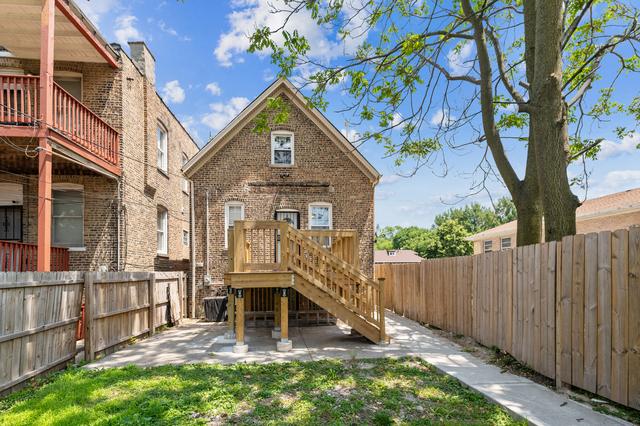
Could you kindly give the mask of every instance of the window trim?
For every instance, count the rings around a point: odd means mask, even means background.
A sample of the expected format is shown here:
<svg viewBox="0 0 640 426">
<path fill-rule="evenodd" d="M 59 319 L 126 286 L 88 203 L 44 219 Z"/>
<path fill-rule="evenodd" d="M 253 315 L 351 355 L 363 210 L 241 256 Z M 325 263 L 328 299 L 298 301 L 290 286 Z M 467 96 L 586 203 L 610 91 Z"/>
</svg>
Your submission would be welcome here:
<svg viewBox="0 0 640 426">
<path fill-rule="evenodd" d="M 245 206 L 243 202 L 239 201 L 227 201 L 224 206 L 224 248 L 228 250 L 228 240 L 229 218 L 229 207 L 241 207 L 241 219 L 239 220 L 244 220 L 245 216 Z"/>
<path fill-rule="evenodd" d="M 157 169 L 164 173 L 164 174 L 168 174 L 168 160 L 169 154 L 168 129 L 158 120 L 156 131 L 156 153 L 157 159 L 156 163 Z M 164 134 L 164 151 L 162 151 L 164 155 L 162 164 L 160 164 L 160 159 L 158 155 L 161 150 L 159 144 L 160 141 L 159 136 L 159 131 L 162 131 Z"/>
<path fill-rule="evenodd" d="M 333 230 L 333 211 L 332 204 L 327 202 L 313 202 L 308 205 L 308 213 L 307 228 L 312 231 L 312 207 L 328 207 L 329 211 L 329 230 Z"/>
<path fill-rule="evenodd" d="M 500 244 L 501 250 L 504 250 L 512 248 L 512 238 L 510 237 L 501 237 L 500 240 Z M 506 247 L 504 246 L 504 242 L 505 240 L 509 240 L 509 244 L 508 247 Z"/>
<path fill-rule="evenodd" d="M 493 240 L 483 240 L 483 253 L 493 252 Z M 487 243 L 489 243 L 489 248 L 487 251 Z"/>
<path fill-rule="evenodd" d="M 295 162 L 295 140 L 294 133 L 290 131 L 280 130 L 276 131 L 271 131 L 271 166 L 278 167 L 290 167 L 294 166 Z M 276 164 L 274 160 L 275 160 L 275 136 L 289 136 L 291 139 L 291 162 L 288 164 Z"/>
<path fill-rule="evenodd" d="M 182 188 L 181 188 L 183 193 L 188 194 L 189 194 L 189 181 L 183 173 L 183 175 L 181 183 Z M 181 158 L 182 164 L 181 165 L 183 169 L 184 167 L 189 160 L 189 159 L 188 155 L 184 152 L 182 152 L 182 154 Z"/>
<path fill-rule="evenodd" d="M 157 213 L 156 230 L 157 234 L 160 232 L 158 220 L 161 213 L 164 215 L 164 220 L 163 227 L 162 231 L 164 235 L 164 251 L 157 245 L 157 254 L 163 256 L 168 256 L 168 242 L 169 244 L 168 231 L 169 228 L 168 223 L 169 217 L 168 210 L 165 206 L 161 205 L 157 205 Z"/>
<path fill-rule="evenodd" d="M 190 243 L 190 234 L 189 230 L 183 229 L 182 238 L 182 242 L 184 247 L 189 247 Z M 185 236 L 187 237 L 185 243 Z"/>
<path fill-rule="evenodd" d="M 85 232 L 86 216 L 86 208 L 85 210 L 86 202 L 84 185 L 80 184 L 61 182 L 63 183 L 53 183 L 51 187 L 52 204 L 51 205 L 51 242 L 52 246 L 66 247 L 71 251 L 82 251 L 86 250 Z M 55 242 L 53 233 L 54 229 L 54 222 L 55 218 L 54 213 L 54 206 L 55 202 L 54 191 L 65 191 L 63 190 L 72 191 L 76 191 L 81 193 L 82 203 L 82 240 L 80 245 L 68 246 Z"/>
</svg>

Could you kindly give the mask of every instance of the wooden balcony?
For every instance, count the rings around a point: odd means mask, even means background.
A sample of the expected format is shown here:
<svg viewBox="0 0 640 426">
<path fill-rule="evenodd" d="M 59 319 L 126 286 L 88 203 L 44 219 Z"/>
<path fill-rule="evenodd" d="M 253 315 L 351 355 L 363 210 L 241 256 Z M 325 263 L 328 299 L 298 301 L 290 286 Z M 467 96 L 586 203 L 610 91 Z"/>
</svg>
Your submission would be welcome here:
<svg viewBox="0 0 640 426">
<path fill-rule="evenodd" d="M 53 122 L 48 127 L 48 136 L 69 150 L 116 175 L 120 175 L 119 154 L 119 133 L 61 87 L 54 82 L 53 91 Z M 0 75 L 0 131 L 0 135 L 33 137 L 38 127 L 42 109 L 39 103 L 39 76 Z"/>
<path fill-rule="evenodd" d="M 11 241 L 0 241 L 0 272 L 28 272 L 37 270 L 37 245 Z M 51 271 L 69 271 L 69 249 L 60 247 L 51 247 Z"/>
</svg>

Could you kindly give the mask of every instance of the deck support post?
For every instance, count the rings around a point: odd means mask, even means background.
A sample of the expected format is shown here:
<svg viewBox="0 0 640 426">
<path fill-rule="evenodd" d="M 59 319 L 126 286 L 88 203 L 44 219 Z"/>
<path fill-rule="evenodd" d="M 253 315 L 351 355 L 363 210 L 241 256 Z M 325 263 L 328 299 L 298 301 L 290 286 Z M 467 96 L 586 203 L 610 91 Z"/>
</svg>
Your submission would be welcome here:
<svg viewBox="0 0 640 426">
<path fill-rule="evenodd" d="M 279 289 L 275 288 L 273 289 L 274 299 L 274 328 L 271 334 L 273 339 L 280 339 L 281 335 L 281 329 L 280 325 L 281 321 L 280 314 L 280 294 Z"/>
<path fill-rule="evenodd" d="M 43 0 L 41 13 L 40 44 L 40 96 L 38 100 L 40 107 L 40 133 L 38 145 L 38 165 L 39 169 L 38 182 L 37 261 L 37 270 L 41 272 L 49 272 L 51 267 L 52 209 L 52 156 L 51 145 L 47 135 L 48 126 L 53 124 L 53 88 L 54 54 L 55 0 Z"/>
<path fill-rule="evenodd" d="M 277 352 L 289 352 L 292 348 L 292 343 L 288 337 L 288 300 L 289 288 L 280 288 L 280 324 L 281 328 L 280 335 L 280 339 L 277 343 Z"/>
<path fill-rule="evenodd" d="M 227 315 L 228 329 L 225 335 L 225 339 L 235 340 L 235 333 L 234 329 L 235 325 L 235 298 L 233 289 L 231 286 L 227 286 Z"/>
<path fill-rule="evenodd" d="M 235 299 L 236 313 L 235 317 L 236 331 L 236 343 L 232 349 L 234 353 L 244 353 L 248 352 L 248 345 L 244 341 L 244 289 L 238 287 L 235 291 Z"/>
</svg>

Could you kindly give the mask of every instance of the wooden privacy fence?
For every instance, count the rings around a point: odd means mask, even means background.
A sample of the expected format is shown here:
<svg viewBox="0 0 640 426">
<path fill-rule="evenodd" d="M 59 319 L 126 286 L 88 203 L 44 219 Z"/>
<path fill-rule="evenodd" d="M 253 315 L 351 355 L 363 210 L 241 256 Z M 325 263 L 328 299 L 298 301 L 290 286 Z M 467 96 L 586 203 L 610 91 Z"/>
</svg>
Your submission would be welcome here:
<svg viewBox="0 0 640 426">
<path fill-rule="evenodd" d="M 376 278 L 386 278 L 386 307 L 409 318 L 460 334 L 469 336 L 486 346 L 495 346 L 507 352 L 539 373 L 555 379 L 558 384 L 569 384 L 635 408 L 640 408 L 640 226 L 629 229 L 566 237 L 560 242 L 552 242 L 466 257 L 424 260 L 421 264 L 382 264 L 375 267 Z"/>
<path fill-rule="evenodd" d="M 0 394 L 29 379 L 57 367 L 63 366 L 74 358 L 78 351 L 75 338 L 77 324 L 81 317 L 81 307 L 84 299 L 84 345 L 85 359 L 90 360 L 98 353 L 112 348 L 132 338 L 146 334 L 153 334 L 157 327 L 170 323 L 178 323 L 182 318 L 185 311 L 185 280 L 182 272 L 122 272 L 100 273 L 87 272 L 15 273 L 0 273 Z"/>
</svg>

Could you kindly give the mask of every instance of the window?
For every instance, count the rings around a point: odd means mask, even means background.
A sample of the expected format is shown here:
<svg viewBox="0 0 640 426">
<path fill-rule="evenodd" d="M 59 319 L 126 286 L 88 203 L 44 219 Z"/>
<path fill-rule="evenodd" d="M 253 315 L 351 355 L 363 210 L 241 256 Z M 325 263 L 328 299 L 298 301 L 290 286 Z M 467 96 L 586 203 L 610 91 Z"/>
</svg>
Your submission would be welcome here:
<svg viewBox="0 0 640 426">
<path fill-rule="evenodd" d="M 53 204 L 52 209 L 52 245 L 73 248 L 82 248 L 84 245 L 84 204 L 83 189 L 82 185 L 63 183 L 61 184 L 53 184 L 52 189 Z"/>
<path fill-rule="evenodd" d="M 390 256 L 395 256 L 397 255 L 397 251 L 395 250 L 389 250 L 387 252 L 389 257 Z"/>
<path fill-rule="evenodd" d="M 492 250 L 492 241 L 490 240 L 485 240 L 483 243 L 485 253 L 493 251 Z"/>
<path fill-rule="evenodd" d="M 309 229 L 321 230 L 326 229 L 332 229 L 332 208 L 331 204 L 327 203 L 313 203 L 309 205 Z"/>
<path fill-rule="evenodd" d="M 228 248 L 228 232 L 229 228 L 233 225 L 236 220 L 244 220 L 244 204 L 241 202 L 229 202 L 225 204 L 225 233 L 224 231 L 225 239 L 225 248 Z"/>
<path fill-rule="evenodd" d="M 273 132 L 271 135 L 271 161 L 272 165 L 281 166 L 289 166 L 294 164 L 294 135 L 290 132 Z"/>
<path fill-rule="evenodd" d="M 157 167 L 161 170 L 166 173 L 168 170 L 168 163 L 167 140 L 167 132 L 164 127 L 158 124 L 157 131 Z"/>
<path fill-rule="evenodd" d="M 157 253 L 161 255 L 168 255 L 168 212 L 166 208 L 159 206 L 157 212 Z"/>
<path fill-rule="evenodd" d="M 183 230 L 183 232 L 182 241 L 184 246 L 187 247 L 189 246 L 189 239 L 190 241 L 189 235 L 189 231 L 185 230 Z"/>
<path fill-rule="evenodd" d="M 182 190 L 183 192 L 188 194 L 189 192 L 189 182 L 187 178 L 183 176 L 182 181 Z M 182 165 L 183 169 L 184 167 L 189 160 L 189 159 L 186 153 L 182 153 Z"/>
<path fill-rule="evenodd" d="M 506 238 L 501 238 L 501 249 L 503 250 L 511 248 L 511 238 L 509 237 L 504 237 Z"/>
</svg>

